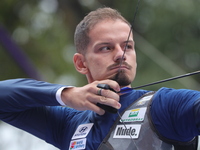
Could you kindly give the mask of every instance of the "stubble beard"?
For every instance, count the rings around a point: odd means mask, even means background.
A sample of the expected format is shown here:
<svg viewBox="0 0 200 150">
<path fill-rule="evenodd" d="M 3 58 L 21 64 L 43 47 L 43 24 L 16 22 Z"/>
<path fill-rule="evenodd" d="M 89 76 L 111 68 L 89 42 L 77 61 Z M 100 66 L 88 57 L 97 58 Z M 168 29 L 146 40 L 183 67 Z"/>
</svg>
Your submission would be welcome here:
<svg viewBox="0 0 200 150">
<path fill-rule="evenodd" d="M 123 86 L 121 87 L 126 86 L 127 86 L 131 84 L 131 80 L 129 78 L 126 74 L 124 70 L 119 70 L 114 76 L 109 79 L 116 81 L 119 85 L 119 86 Z"/>
</svg>

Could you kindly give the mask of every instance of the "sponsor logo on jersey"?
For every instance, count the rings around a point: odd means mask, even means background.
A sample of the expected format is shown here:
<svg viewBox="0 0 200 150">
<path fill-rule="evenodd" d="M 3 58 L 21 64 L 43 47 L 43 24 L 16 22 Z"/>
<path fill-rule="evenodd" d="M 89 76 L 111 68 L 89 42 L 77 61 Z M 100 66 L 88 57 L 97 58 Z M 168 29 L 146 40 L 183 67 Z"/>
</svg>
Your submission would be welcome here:
<svg viewBox="0 0 200 150">
<path fill-rule="evenodd" d="M 133 124 L 131 125 L 117 125 L 115 130 L 113 138 L 125 138 L 132 139 L 130 138 L 135 139 L 136 139 L 138 138 L 141 127 L 141 125 L 137 124 Z"/>
<path fill-rule="evenodd" d="M 70 142 L 70 145 L 69 150 L 81 150 L 86 148 L 86 138 L 82 139 L 76 140 Z"/>
<path fill-rule="evenodd" d="M 130 122 L 143 121 L 144 119 L 144 118 L 146 111 L 147 108 L 145 107 L 141 108 L 140 108 L 129 110 L 127 110 L 122 116 L 121 120 L 119 121 L 123 122 L 121 121 L 126 122 Z"/>
<path fill-rule="evenodd" d="M 72 138 L 72 139 L 85 138 L 87 136 L 91 129 L 93 125 L 93 123 L 89 123 L 87 124 L 83 124 L 79 125 L 74 134 Z"/>
<path fill-rule="evenodd" d="M 137 117 L 140 109 L 133 109 L 135 110 L 131 110 L 128 116 L 129 117 Z"/>
</svg>

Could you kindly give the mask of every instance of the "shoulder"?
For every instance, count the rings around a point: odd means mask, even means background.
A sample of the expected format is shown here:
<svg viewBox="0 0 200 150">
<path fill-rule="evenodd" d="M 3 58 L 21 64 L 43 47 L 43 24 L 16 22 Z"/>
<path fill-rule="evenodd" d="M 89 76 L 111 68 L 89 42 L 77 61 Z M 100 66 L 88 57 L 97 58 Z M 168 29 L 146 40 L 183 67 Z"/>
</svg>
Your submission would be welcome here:
<svg viewBox="0 0 200 150">
<path fill-rule="evenodd" d="M 153 123 L 155 126 L 158 132 L 163 136 L 169 139 L 172 139 L 182 141 L 187 141 L 192 139 L 191 133 L 190 131 L 192 130 L 186 130 L 194 127 L 187 123 L 194 122 L 194 107 L 193 107 L 196 100 L 200 98 L 200 92 L 198 91 L 186 89 L 180 89 L 164 88 L 160 88 L 154 95 L 152 101 L 150 112 L 152 119 Z"/>
<path fill-rule="evenodd" d="M 154 100 L 162 101 L 168 103 L 170 101 L 175 103 L 178 102 L 185 102 L 186 99 L 196 99 L 200 97 L 200 92 L 195 90 L 185 89 L 180 89 L 166 88 L 164 87 L 160 89 L 155 93 Z M 175 100 L 177 101 L 174 101 Z"/>
<path fill-rule="evenodd" d="M 191 107 L 193 107 L 194 102 L 198 99 L 200 98 L 200 92 L 198 91 L 186 89 L 181 89 L 165 88 L 166 87 L 159 89 L 154 95 L 152 102 L 152 111 L 159 111 L 164 113 L 166 110 L 166 113 L 170 111 L 169 110 L 172 112 L 183 109 Z"/>
</svg>

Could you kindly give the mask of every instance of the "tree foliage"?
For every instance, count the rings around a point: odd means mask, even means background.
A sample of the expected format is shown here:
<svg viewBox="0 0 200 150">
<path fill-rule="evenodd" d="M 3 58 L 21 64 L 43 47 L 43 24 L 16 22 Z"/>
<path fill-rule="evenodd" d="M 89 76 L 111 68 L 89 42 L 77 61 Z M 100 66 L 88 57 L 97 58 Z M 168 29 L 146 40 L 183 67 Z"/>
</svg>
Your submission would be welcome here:
<svg viewBox="0 0 200 150">
<path fill-rule="evenodd" d="M 73 35 L 75 27 L 82 18 L 90 11 L 100 7 L 107 6 L 118 9 L 131 23 L 136 9 L 137 0 L 120 0 L 116 1 L 112 0 L 65 0 L 59 0 L 25 1 L 3 0 L 0 6 L 0 23 L 9 33 L 12 38 L 32 62 L 41 76 L 41 79 L 46 81 L 79 86 L 87 83 L 84 76 L 76 72 L 73 65 L 72 59 L 75 49 L 73 42 Z M 200 2 L 199 0 L 184 0 L 176 1 L 168 0 L 164 1 L 158 0 L 142 0 L 140 4 L 134 24 L 134 37 L 136 42 L 136 46 L 138 66 L 138 71 L 136 79 L 133 83 L 133 86 L 144 84 L 184 73 L 194 71 L 200 69 L 199 39 L 200 41 L 200 22 L 199 17 L 200 11 L 198 7 Z M 7 51 L 2 45 L 0 48 L 0 67 L 1 71 L 0 80 L 12 78 L 28 77 L 19 66 L 7 52 Z M 189 77 L 176 81 L 170 82 L 148 88 L 157 90 L 156 89 L 162 86 L 168 86 L 176 88 L 193 88 L 197 89 L 198 83 L 200 82 L 199 75 L 193 77 Z M 189 82 L 188 86 L 183 82 Z M 157 52 L 163 54 L 158 56 Z"/>
<path fill-rule="evenodd" d="M 99 7 L 108 6 L 119 10 L 128 21 L 132 22 L 138 0 L 49 0 L 35 0 L 30 1 L 24 0 L 1 0 L 0 9 L 0 27 L 7 31 L 13 41 L 18 45 L 21 50 L 32 63 L 36 70 L 40 75 L 40 79 L 48 82 L 64 84 L 70 85 L 81 86 L 87 83 L 85 77 L 76 72 L 73 65 L 72 59 L 75 49 L 73 42 L 73 35 L 76 26 L 87 13 Z M 138 66 L 136 78 L 132 85 L 133 87 L 193 71 L 199 70 L 200 66 L 200 52 L 199 48 L 200 42 L 200 21 L 199 17 L 200 13 L 200 0 L 141 0 L 134 24 L 134 37 L 136 44 L 136 49 Z M 0 80 L 15 78 L 30 78 L 8 52 L 0 41 Z M 145 88 L 153 91 L 163 86 L 174 88 L 190 88 L 195 90 L 199 90 L 200 78 L 200 75 L 185 78 Z M 6 149 L 8 144 L 4 147 L 0 144 L 1 149 Z M 22 150 L 22 145 L 18 148 Z"/>
</svg>

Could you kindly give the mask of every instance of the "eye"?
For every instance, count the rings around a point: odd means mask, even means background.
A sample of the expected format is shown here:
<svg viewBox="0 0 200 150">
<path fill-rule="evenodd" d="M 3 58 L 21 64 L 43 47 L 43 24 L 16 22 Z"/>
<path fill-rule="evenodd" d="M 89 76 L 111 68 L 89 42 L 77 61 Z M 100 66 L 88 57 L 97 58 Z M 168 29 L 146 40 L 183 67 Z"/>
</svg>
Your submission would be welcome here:
<svg viewBox="0 0 200 150">
<path fill-rule="evenodd" d="M 98 50 L 103 51 L 110 51 L 111 49 L 111 47 L 107 46 L 103 46 L 105 47 L 102 47 Z"/>
<path fill-rule="evenodd" d="M 124 48 L 126 48 L 126 50 L 132 50 L 133 49 L 133 45 L 131 44 L 126 44 Z"/>
<path fill-rule="evenodd" d="M 129 44 L 125 47 L 128 49 L 132 49 L 134 47 L 130 44 Z"/>
<path fill-rule="evenodd" d="M 122 47 L 127 50 L 134 50 L 134 41 L 130 40 L 128 41 L 123 42 L 123 43 Z"/>
</svg>

